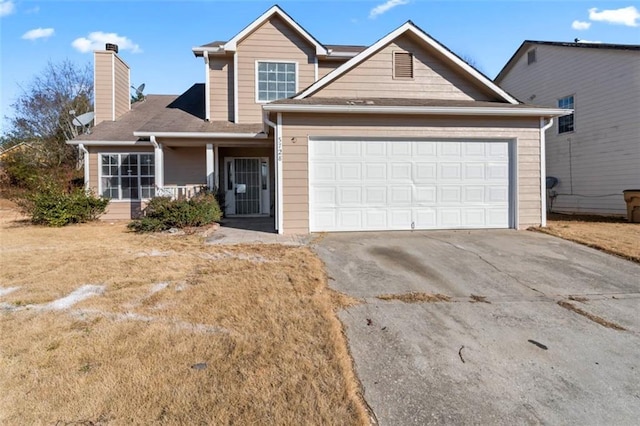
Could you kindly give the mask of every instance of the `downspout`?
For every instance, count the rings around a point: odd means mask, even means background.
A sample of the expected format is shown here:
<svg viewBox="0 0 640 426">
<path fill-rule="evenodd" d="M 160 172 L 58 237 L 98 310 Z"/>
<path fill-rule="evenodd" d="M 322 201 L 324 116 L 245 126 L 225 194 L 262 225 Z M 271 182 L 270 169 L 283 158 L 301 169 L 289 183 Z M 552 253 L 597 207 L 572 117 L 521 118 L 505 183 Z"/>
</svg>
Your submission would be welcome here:
<svg viewBox="0 0 640 426">
<path fill-rule="evenodd" d="M 155 136 L 150 136 L 150 141 L 154 148 L 154 157 L 155 179 L 155 184 L 158 189 L 163 189 L 164 185 L 164 171 L 163 164 L 164 166 L 163 155 L 163 149 L 161 144 L 157 142 Z"/>
<path fill-rule="evenodd" d="M 90 161 L 89 157 L 89 153 L 84 144 L 79 144 L 78 147 L 80 153 L 81 153 L 83 161 L 84 169 L 84 182 L 85 190 L 89 190 L 90 186 L 88 185 L 90 185 L 89 178 L 90 180 L 89 171 L 89 165 Z"/>
<path fill-rule="evenodd" d="M 268 113 L 263 112 L 263 122 L 268 126 L 274 129 L 274 168 L 275 186 L 274 190 L 275 196 L 274 204 L 275 218 L 275 226 L 276 230 L 279 234 L 282 233 L 279 224 L 280 215 L 279 206 L 280 193 L 279 178 L 279 170 L 277 165 L 278 159 L 278 140 L 280 140 L 280 136 L 278 130 L 278 126 L 272 121 L 268 119 Z"/>
<path fill-rule="evenodd" d="M 542 116 L 540 119 L 540 173 L 541 195 L 541 227 L 547 227 L 547 203 L 546 180 L 546 132 L 553 124 L 553 118 L 549 118 L 549 122 L 545 125 L 545 120 Z"/>
<path fill-rule="evenodd" d="M 205 121 L 211 121 L 210 90 L 210 64 L 209 51 L 204 52 L 205 72 Z"/>
</svg>

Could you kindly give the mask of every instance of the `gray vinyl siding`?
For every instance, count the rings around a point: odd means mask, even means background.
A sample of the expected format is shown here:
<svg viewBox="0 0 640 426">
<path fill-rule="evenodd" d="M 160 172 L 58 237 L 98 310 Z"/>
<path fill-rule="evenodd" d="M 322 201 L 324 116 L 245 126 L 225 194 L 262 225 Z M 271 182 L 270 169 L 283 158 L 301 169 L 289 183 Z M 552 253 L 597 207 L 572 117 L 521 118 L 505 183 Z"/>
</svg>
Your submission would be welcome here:
<svg viewBox="0 0 640 426">
<path fill-rule="evenodd" d="M 559 179 L 559 185 L 554 188 L 558 195 L 553 204 L 553 211 L 577 213 L 626 214 L 626 207 L 622 194 L 623 189 L 640 188 L 640 51 L 633 51 L 536 45 L 536 62 L 528 66 L 526 50 L 499 83 L 506 90 L 522 101 L 547 106 L 557 106 L 557 99 L 570 95 L 574 95 L 575 117 L 573 132 L 558 134 L 557 118 L 553 127 L 546 132 L 546 159 L 547 176 L 553 176 Z"/>
</svg>

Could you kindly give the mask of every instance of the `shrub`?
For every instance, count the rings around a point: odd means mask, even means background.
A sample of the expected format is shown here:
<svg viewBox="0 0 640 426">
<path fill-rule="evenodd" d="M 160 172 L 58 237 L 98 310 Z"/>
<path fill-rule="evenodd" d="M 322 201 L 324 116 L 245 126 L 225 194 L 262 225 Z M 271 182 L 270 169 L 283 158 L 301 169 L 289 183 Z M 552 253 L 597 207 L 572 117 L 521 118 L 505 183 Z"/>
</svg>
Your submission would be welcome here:
<svg viewBox="0 0 640 426">
<path fill-rule="evenodd" d="M 220 220 L 222 216 L 221 210 L 217 200 L 213 194 L 209 192 L 202 192 L 190 199 L 181 199 L 175 200 L 165 197 L 157 197 L 152 199 L 144 210 L 144 217 L 135 220 L 128 224 L 128 228 L 136 232 L 154 232 L 166 230 L 174 228 L 196 227 L 210 224 Z"/>
<path fill-rule="evenodd" d="M 74 223 L 83 223 L 89 221 L 95 220 L 100 214 L 104 213 L 109 200 L 95 195 L 80 188 L 75 188 L 70 191 L 66 191 L 55 185 L 45 185 L 26 196 L 19 204 L 28 215 L 31 216 L 31 221 L 36 224 L 41 224 L 49 226 L 63 226 Z"/>
</svg>

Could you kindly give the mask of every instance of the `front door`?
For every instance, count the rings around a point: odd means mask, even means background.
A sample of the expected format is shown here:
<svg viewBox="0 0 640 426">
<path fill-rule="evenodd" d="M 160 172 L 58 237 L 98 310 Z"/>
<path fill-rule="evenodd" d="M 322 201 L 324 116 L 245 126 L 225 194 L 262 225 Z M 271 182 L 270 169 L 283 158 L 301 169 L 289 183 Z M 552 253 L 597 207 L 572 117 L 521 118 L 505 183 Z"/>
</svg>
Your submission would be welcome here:
<svg viewBox="0 0 640 426">
<path fill-rule="evenodd" d="M 225 158 L 225 165 L 226 187 L 226 195 L 225 199 L 227 215 L 256 215 L 269 214 L 270 207 L 269 202 L 268 158 Z"/>
</svg>

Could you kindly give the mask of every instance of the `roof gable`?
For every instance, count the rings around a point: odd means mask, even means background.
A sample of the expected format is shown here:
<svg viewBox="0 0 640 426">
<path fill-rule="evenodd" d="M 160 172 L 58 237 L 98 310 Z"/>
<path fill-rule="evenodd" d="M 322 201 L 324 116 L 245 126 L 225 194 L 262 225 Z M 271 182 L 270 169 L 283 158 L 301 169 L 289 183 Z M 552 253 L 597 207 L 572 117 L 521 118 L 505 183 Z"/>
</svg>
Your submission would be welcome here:
<svg viewBox="0 0 640 426">
<path fill-rule="evenodd" d="M 561 42 L 545 41 L 525 40 L 514 53 L 497 75 L 494 80 L 495 82 L 500 83 L 525 53 L 532 47 L 545 46 L 549 46 L 567 48 L 574 50 L 579 49 L 586 49 L 585 51 L 619 50 L 632 51 L 640 51 L 640 45 L 613 44 L 605 43 L 594 43 L 580 42 L 577 38 L 575 42 Z"/>
<path fill-rule="evenodd" d="M 366 49 L 307 88 L 294 97 L 294 99 L 303 99 L 314 94 L 349 71 L 361 64 L 389 44 L 403 35 L 408 33 L 414 35 L 419 43 L 424 43 L 450 63 L 452 68 L 454 68 L 467 78 L 477 85 L 486 89 L 497 97 L 511 104 L 518 104 L 519 102 L 499 87 L 490 79 L 460 58 L 447 48 L 423 31 L 410 21 L 404 24 Z"/>
<path fill-rule="evenodd" d="M 328 51 L 325 47 L 278 6 L 274 5 L 268 10 L 255 20 L 222 46 L 225 51 L 236 51 L 238 43 L 261 26 L 263 24 L 274 16 L 278 16 L 290 26 L 304 39 L 316 49 L 316 55 L 327 55 Z"/>
</svg>

